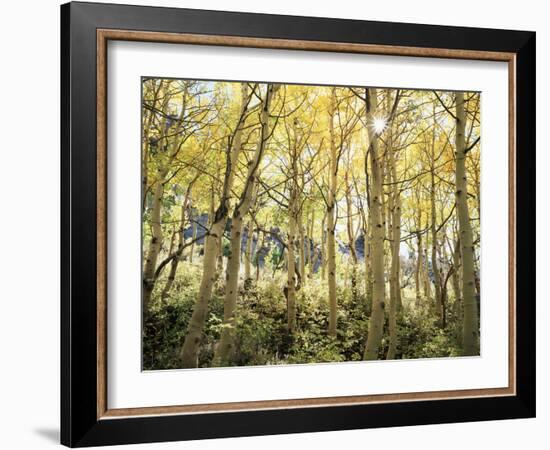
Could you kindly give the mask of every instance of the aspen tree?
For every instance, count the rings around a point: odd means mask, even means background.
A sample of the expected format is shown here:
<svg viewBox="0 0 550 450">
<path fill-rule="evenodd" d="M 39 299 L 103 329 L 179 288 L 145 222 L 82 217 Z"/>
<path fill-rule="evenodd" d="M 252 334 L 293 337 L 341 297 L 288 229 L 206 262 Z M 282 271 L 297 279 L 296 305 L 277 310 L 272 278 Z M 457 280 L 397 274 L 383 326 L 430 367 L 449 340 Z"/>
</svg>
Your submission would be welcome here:
<svg viewBox="0 0 550 450">
<path fill-rule="evenodd" d="M 335 245 L 336 209 L 336 195 L 337 183 L 338 161 L 338 153 L 335 132 L 335 118 L 337 106 L 336 99 L 336 88 L 331 89 L 329 120 L 330 146 L 329 159 L 330 157 L 329 170 L 329 184 L 327 204 L 327 257 L 328 279 L 329 315 L 329 336 L 336 336 L 337 324 L 337 304 L 336 281 L 336 250 Z"/>
<path fill-rule="evenodd" d="M 247 228 L 247 238 L 246 242 L 244 258 L 245 266 L 245 273 L 244 275 L 245 283 L 249 281 L 251 278 L 252 253 L 253 241 L 253 224 L 252 220 L 249 220 Z"/>
<path fill-rule="evenodd" d="M 390 281 L 389 327 L 390 337 L 387 359 L 395 359 L 398 344 L 397 327 L 397 317 L 400 312 L 401 302 L 400 252 L 401 236 L 401 195 L 398 183 L 396 153 L 394 148 L 393 127 L 393 121 L 399 100 L 400 91 L 397 91 L 393 106 L 389 116 L 389 131 L 387 151 L 391 184 L 391 191 L 390 195 L 391 201 L 391 258 Z M 387 96 L 389 100 L 389 90 Z"/>
<path fill-rule="evenodd" d="M 468 149 L 466 148 L 465 135 L 466 116 L 464 102 L 464 96 L 463 92 L 457 92 L 455 96 L 456 108 L 456 131 L 455 135 L 456 167 L 455 175 L 456 189 L 456 202 L 458 214 L 460 242 L 462 247 L 463 277 L 462 285 L 463 301 L 463 351 L 466 356 L 479 355 L 479 314 L 477 305 L 475 279 L 474 252 L 472 233 L 468 205 L 468 187 L 466 169 L 466 160 Z"/>
<path fill-rule="evenodd" d="M 223 191 L 221 195 L 219 205 L 214 215 L 210 229 L 205 237 L 204 252 L 202 267 L 202 275 L 201 282 L 185 338 L 179 354 L 182 368 L 198 367 L 198 354 L 203 330 L 208 310 L 208 305 L 211 298 L 213 285 L 217 279 L 216 266 L 223 233 L 225 228 L 229 210 L 229 201 L 235 175 L 237 162 L 241 151 L 243 126 L 250 99 L 247 93 L 247 86 L 243 84 L 241 90 L 241 97 L 240 114 L 227 152 Z"/>
<path fill-rule="evenodd" d="M 382 188 L 382 178 L 381 157 L 379 153 L 378 135 L 372 125 L 376 117 L 378 106 L 377 89 L 369 87 L 366 91 L 366 101 L 367 125 L 369 140 L 369 149 L 372 184 L 371 182 L 372 191 L 370 209 L 370 217 L 373 287 L 372 311 L 369 323 L 368 336 L 364 351 L 363 360 L 377 360 L 383 334 L 385 299 L 384 247 L 384 227 L 381 214 L 383 193 Z"/>
<path fill-rule="evenodd" d="M 258 168 L 264 154 L 270 134 L 269 123 L 272 98 L 277 89 L 275 85 L 267 84 L 265 97 L 262 101 L 260 116 L 260 128 L 257 145 L 253 156 L 249 162 L 244 189 L 232 215 L 230 236 L 231 247 L 227 265 L 226 290 L 224 302 L 224 319 L 222 331 L 213 362 L 214 366 L 230 365 L 235 348 L 234 338 L 235 334 L 235 311 L 238 293 L 238 283 L 240 267 L 243 224 L 244 219 L 252 206 Z"/>
</svg>

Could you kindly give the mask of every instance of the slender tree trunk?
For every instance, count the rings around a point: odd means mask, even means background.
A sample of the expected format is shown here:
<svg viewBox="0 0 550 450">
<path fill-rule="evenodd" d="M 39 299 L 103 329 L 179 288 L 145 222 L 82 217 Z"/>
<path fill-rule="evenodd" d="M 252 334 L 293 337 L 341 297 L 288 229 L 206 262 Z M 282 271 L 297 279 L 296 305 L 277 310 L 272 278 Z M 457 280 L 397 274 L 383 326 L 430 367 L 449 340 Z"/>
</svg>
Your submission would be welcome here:
<svg viewBox="0 0 550 450">
<path fill-rule="evenodd" d="M 171 235 L 169 248 L 168 251 L 168 255 L 170 255 L 173 253 L 177 231 L 174 224 L 172 226 L 172 231 Z"/>
<path fill-rule="evenodd" d="M 460 306 L 462 302 L 462 297 L 460 287 L 461 256 L 460 253 L 460 240 L 458 237 L 455 242 L 452 258 L 453 258 L 453 262 L 454 270 L 452 274 L 452 284 L 455 302 L 457 302 Z"/>
<path fill-rule="evenodd" d="M 432 148 L 431 186 L 430 194 L 431 210 L 431 225 L 430 227 L 432 239 L 431 256 L 432 268 L 434 280 L 435 294 L 434 303 L 435 301 L 435 308 L 439 323 L 442 328 L 444 320 L 444 314 L 442 300 L 442 296 L 441 279 L 437 254 L 438 256 L 438 242 L 436 222 L 435 194 L 434 159 L 433 161 L 434 153 Z"/>
<path fill-rule="evenodd" d="M 355 234 L 353 222 L 353 209 L 351 197 L 351 191 L 348 187 L 345 192 L 347 219 L 346 226 L 348 238 L 348 245 L 350 252 L 350 256 L 353 264 L 356 265 L 358 260 L 355 243 Z M 348 174 L 346 171 L 345 179 L 346 185 L 349 186 Z"/>
<path fill-rule="evenodd" d="M 172 260 L 170 264 L 170 270 L 168 278 L 161 295 L 162 300 L 165 301 L 168 297 L 176 276 L 178 266 L 182 256 L 185 245 L 184 231 L 186 222 L 186 215 L 188 212 L 189 203 L 193 186 L 199 177 L 197 174 L 191 181 L 188 186 L 186 192 L 181 208 L 179 229 L 177 230 L 178 238 L 178 247 L 176 251 L 176 255 Z"/>
<path fill-rule="evenodd" d="M 336 336 L 337 322 L 337 308 L 336 285 L 336 265 L 335 242 L 335 228 L 334 203 L 329 211 L 327 224 L 327 258 L 328 280 L 329 306 L 329 335 Z"/>
<path fill-rule="evenodd" d="M 231 226 L 231 250 L 227 265 L 226 290 L 224 302 L 224 325 L 219 342 L 214 355 L 213 366 L 225 366 L 231 364 L 235 348 L 235 311 L 237 299 L 240 266 L 243 220 L 251 208 L 253 201 L 258 167 L 264 154 L 269 134 L 269 115 L 272 96 L 275 90 L 274 86 L 269 84 L 267 88 L 266 96 L 262 103 L 260 118 L 260 137 L 254 155 L 248 166 L 248 170 L 244 189 L 232 217 Z"/>
<path fill-rule="evenodd" d="M 367 360 L 377 359 L 382 338 L 384 321 L 385 297 L 384 262 L 384 228 L 381 215 L 382 189 L 382 181 L 381 164 L 378 146 L 378 137 L 372 127 L 368 125 L 369 143 L 372 182 L 371 186 L 372 192 L 370 205 L 372 266 L 373 278 L 373 293 L 372 312 L 369 323 L 368 337 L 365 348 L 363 358 Z M 367 123 L 372 124 L 377 108 L 377 90 L 369 87 L 366 91 L 367 109 Z"/>
<path fill-rule="evenodd" d="M 224 229 L 218 238 L 216 243 L 217 245 L 216 271 L 215 275 L 216 281 L 214 282 L 220 283 L 220 277 L 224 269 L 223 258 L 223 237 L 225 230 L 225 226 Z M 215 204 L 216 197 L 212 191 L 209 213 L 208 224 L 209 229 L 210 229 L 214 220 L 215 215 L 216 211 L 216 202 Z"/>
<path fill-rule="evenodd" d="M 175 253 L 176 255 L 172 260 L 170 264 L 170 271 L 166 282 L 161 294 L 161 299 L 164 303 L 167 299 L 170 291 L 174 282 L 180 257 L 179 249 L 184 245 L 181 230 L 181 224 L 180 228 L 174 232 L 172 239 L 172 243 L 170 247 L 169 255 L 172 255 L 173 242 L 176 235 L 178 235 L 178 248 Z M 181 220 L 184 221 L 185 216 L 183 212 Z"/>
<path fill-rule="evenodd" d="M 144 312 L 147 316 L 150 306 L 151 298 L 155 283 L 155 272 L 163 238 L 161 222 L 161 207 L 163 192 L 163 183 L 159 180 L 155 185 L 151 217 L 152 227 L 152 234 L 145 262 L 143 274 L 143 304 Z M 160 179 L 164 179 L 164 175 Z"/>
<path fill-rule="evenodd" d="M 365 294 L 366 298 L 365 313 L 370 316 L 372 312 L 373 284 L 372 273 L 372 255 L 370 226 L 372 222 L 370 213 L 371 209 L 371 189 L 369 179 L 369 155 L 367 150 L 364 156 L 365 191 L 366 197 L 366 204 L 369 214 L 368 219 L 363 207 L 361 211 L 362 215 L 362 225 L 364 241 L 364 253 L 365 275 Z M 356 186 L 357 195 L 359 195 L 359 191 Z"/>
<path fill-rule="evenodd" d="M 240 267 L 240 263 L 243 221 L 242 218 L 234 215 L 231 221 L 230 244 L 230 252 L 227 260 L 226 281 L 226 288 L 224 304 L 224 325 L 218 345 L 215 354 L 212 366 L 225 366 L 230 365 L 234 351 L 235 317 L 235 311 L 238 293 L 238 282 Z"/>
<path fill-rule="evenodd" d="M 335 237 L 336 218 L 335 209 L 336 204 L 337 162 L 337 150 L 335 138 L 334 121 L 334 116 L 336 108 L 336 94 L 335 89 L 333 87 L 331 97 L 330 116 L 329 120 L 330 142 L 329 187 L 328 193 L 327 216 L 327 251 L 328 273 L 329 314 L 329 336 L 336 336 L 337 326 L 337 304 L 336 281 L 336 260 Z"/>
<path fill-rule="evenodd" d="M 223 248 L 223 230 L 222 233 L 218 238 L 217 241 L 217 249 L 216 276 L 215 274 L 216 281 L 218 281 L 224 269 Z"/>
<path fill-rule="evenodd" d="M 440 318 L 440 325 L 442 329 L 446 328 L 447 324 L 448 285 L 449 278 L 450 278 L 454 269 L 452 263 L 447 263 L 448 266 L 446 274 L 444 271 L 445 263 L 442 263 L 439 269 L 439 277 L 441 285 L 441 299 L 440 301 L 442 314 Z M 451 258 L 448 256 L 445 244 L 441 242 L 438 248 L 438 257 L 440 262 L 448 262 Z M 444 225 L 441 230 L 441 235 L 446 237 L 446 229 Z"/>
<path fill-rule="evenodd" d="M 353 218 L 353 206 L 351 196 L 351 187 L 349 177 L 349 167 L 345 173 L 345 179 L 346 187 L 345 194 L 347 218 L 346 224 L 348 239 L 348 246 L 350 251 L 351 265 L 350 276 L 351 292 L 351 296 L 354 302 L 357 301 L 358 296 L 357 287 L 357 268 L 358 258 L 356 248 L 356 233 Z"/>
<path fill-rule="evenodd" d="M 372 281 L 371 262 L 370 251 L 371 253 L 370 244 L 369 232 L 366 222 L 363 227 L 364 239 L 364 253 L 365 275 L 365 285 L 366 307 L 366 312 L 370 315 L 372 308 Z"/>
<path fill-rule="evenodd" d="M 305 245 L 305 238 L 304 227 L 301 212 L 298 216 L 299 241 L 300 249 L 299 247 L 300 268 L 300 272 L 302 282 L 305 286 L 307 277 L 305 275 L 306 260 Z"/>
<path fill-rule="evenodd" d="M 390 135 L 388 152 L 391 176 L 393 182 L 391 195 L 392 203 L 392 228 L 391 254 L 392 256 L 391 264 L 390 287 L 390 299 L 389 322 L 390 341 L 387 355 L 387 359 L 395 359 L 398 344 L 397 325 L 397 317 L 401 309 L 400 251 L 401 231 L 401 205 L 400 192 L 398 188 L 397 179 L 396 160 L 392 140 Z"/>
<path fill-rule="evenodd" d="M 421 279 L 422 257 L 422 236 L 420 232 L 416 232 L 417 250 L 417 258 L 415 270 L 415 304 L 417 308 L 420 306 L 421 298 L 421 289 L 420 285 Z"/>
<path fill-rule="evenodd" d="M 296 278 L 295 253 L 296 231 L 297 226 L 296 219 L 294 212 L 296 207 L 295 202 L 295 189 L 293 188 L 290 201 L 289 210 L 288 246 L 287 251 L 287 284 L 286 288 L 287 308 L 287 328 L 290 333 L 294 333 L 296 325 Z"/>
<path fill-rule="evenodd" d="M 150 152 L 150 134 L 152 122 L 154 114 L 152 111 L 148 111 L 144 108 L 145 118 L 143 126 L 142 158 L 142 186 L 141 190 L 142 198 L 142 209 L 144 212 L 145 208 L 146 198 L 148 190 L 148 167 Z M 159 81 L 157 87 L 153 89 L 153 95 L 152 104 L 153 108 L 157 108 L 158 95 L 163 84 L 163 81 Z"/>
<path fill-rule="evenodd" d="M 245 249 L 244 262 L 245 260 L 245 276 L 244 274 L 245 283 L 249 282 L 252 278 L 251 274 L 252 258 L 253 236 L 253 223 L 251 219 L 248 224 L 247 231 L 247 239 Z"/>
<path fill-rule="evenodd" d="M 464 94 L 457 91 L 456 97 L 456 201 L 458 214 L 460 241 L 462 246 L 463 272 L 463 346 L 464 356 L 479 355 L 479 316 L 476 295 L 473 240 L 468 207 L 467 179 L 466 168 L 466 156 L 465 131 L 466 117 L 464 105 Z"/>
<path fill-rule="evenodd" d="M 170 262 L 170 271 L 166 282 L 161 294 L 161 301 L 166 302 L 168 298 L 171 289 L 175 280 L 179 259 L 180 258 L 176 257 Z"/>
<path fill-rule="evenodd" d="M 186 368 L 198 367 L 198 352 L 202 335 L 202 332 L 206 318 L 213 285 L 216 279 L 215 274 L 217 250 L 217 241 L 225 226 L 226 217 L 222 214 L 218 214 L 218 220 L 213 224 L 209 233 L 206 238 L 204 249 L 203 268 L 203 274 L 197 298 L 182 349 L 180 353 L 180 359 L 183 367 Z"/>
<path fill-rule="evenodd" d="M 428 245 L 428 239 L 426 236 L 426 243 L 423 249 L 423 256 L 422 277 L 424 289 L 424 296 L 428 305 L 431 304 L 432 293 L 431 290 L 431 285 L 429 277 L 428 257 L 426 248 Z"/>
<path fill-rule="evenodd" d="M 301 217 L 302 213 L 299 203 L 301 192 L 301 188 L 299 184 L 298 162 L 300 158 L 296 129 L 294 129 L 294 145 L 290 150 L 290 186 L 288 210 L 289 218 L 287 258 L 287 284 L 285 288 L 285 293 L 287 301 L 287 328 L 290 334 L 295 333 L 296 325 L 296 293 L 300 286 L 304 272 L 304 244 L 302 218 Z M 299 265 L 296 265 L 296 254 L 298 255 Z M 299 250 L 295 247 L 299 245 Z"/>
<path fill-rule="evenodd" d="M 387 215 L 387 210 L 388 204 L 384 190 L 382 186 L 381 190 L 380 203 L 380 213 L 382 229 L 382 234 L 385 238 L 387 236 L 391 236 L 391 215 Z M 380 173 L 381 185 L 383 186 L 385 178 L 385 156 L 383 151 L 379 151 Z M 389 273 L 385 270 L 388 266 L 388 260 L 389 256 L 386 250 L 386 243 L 384 238 L 383 242 L 383 270 L 384 274 Z M 386 290 L 387 286 L 385 285 Z"/>
<path fill-rule="evenodd" d="M 141 167 L 142 175 L 142 186 L 141 190 L 142 198 L 142 211 L 145 211 L 146 201 L 147 197 L 148 179 L 149 147 L 150 147 L 149 140 L 149 136 L 150 122 L 149 125 L 145 126 L 143 136 L 144 141 L 142 145 L 143 150 L 142 153 L 142 169 Z M 148 117 L 152 117 L 152 113 L 148 113 L 151 115 Z"/>
<path fill-rule="evenodd" d="M 211 227 L 205 239 L 202 276 L 201 282 L 188 328 L 180 354 L 182 368 L 198 367 L 198 354 L 209 303 L 211 298 L 213 285 L 217 279 L 216 266 L 218 254 L 221 244 L 221 240 L 227 221 L 229 205 L 229 199 L 233 184 L 238 158 L 241 151 L 241 140 L 245 114 L 248 106 L 247 95 L 247 89 L 243 83 L 241 105 L 241 114 L 233 136 L 226 160 L 226 167 L 224 179 L 224 184 L 220 198 L 220 204 L 213 218 Z"/>
<path fill-rule="evenodd" d="M 315 210 L 316 209 L 312 208 L 309 231 L 308 229 L 307 250 L 308 260 L 309 278 L 313 278 L 315 271 L 315 266 L 317 262 L 318 255 L 316 251 L 314 237 Z"/>
</svg>

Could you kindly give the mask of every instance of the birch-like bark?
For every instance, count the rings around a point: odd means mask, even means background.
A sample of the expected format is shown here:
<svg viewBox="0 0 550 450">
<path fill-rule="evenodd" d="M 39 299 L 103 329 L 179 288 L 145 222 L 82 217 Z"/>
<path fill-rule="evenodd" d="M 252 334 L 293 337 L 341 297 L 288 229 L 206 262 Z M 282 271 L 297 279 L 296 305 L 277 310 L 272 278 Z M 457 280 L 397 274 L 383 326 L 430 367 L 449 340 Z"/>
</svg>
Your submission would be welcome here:
<svg viewBox="0 0 550 450">
<path fill-rule="evenodd" d="M 276 90 L 275 86 L 268 84 L 266 95 L 262 102 L 260 117 L 260 133 L 254 155 L 249 162 L 245 185 L 243 192 L 235 208 L 231 222 L 231 249 L 227 264 L 226 291 L 224 301 L 224 321 L 220 340 L 217 346 L 212 364 L 214 366 L 226 366 L 231 364 L 235 349 L 235 332 L 236 323 L 235 312 L 237 300 L 240 267 L 243 221 L 252 206 L 258 168 L 262 159 L 270 135 L 269 122 L 270 109 L 272 97 Z"/>
<path fill-rule="evenodd" d="M 367 210 L 369 214 L 368 217 L 363 208 L 362 209 L 362 227 L 364 239 L 364 250 L 365 280 L 365 293 L 366 299 L 365 312 L 370 316 L 372 312 L 373 284 L 372 276 L 371 239 L 370 225 L 371 221 L 370 211 L 371 205 L 371 192 L 369 172 L 369 161 L 368 150 L 364 156 L 365 193 Z M 359 195 L 359 191 L 356 187 L 357 194 Z"/>
<path fill-rule="evenodd" d="M 337 150 L 334 126 L 334 117 L 336 109 L 336 95 L 335 88 L 332 88 L 330 108 L 329 126 L 330 138 L 330 145 L 329 184 L 327 203 L 327 254 L 328 276 L 329 314 L 329 336 L 336 336 L 337 326 L 337 306 L 336 283 L 336 252 L 335 248 L 336 206 L 337 170 Z"/>
<path fill-rule="evenodd" d="M 249 220 L 247 228 L 247 241 L 246 241 L 244 258 L 245 266 L 245 273 L 244 275 L 245 283 L 249 282 L 251 279 L 252 254 L 253 236 L 253 224 L 252 220 Z"/>
<path fill-rule="evenodd" d="M 350 251 L 351 263 L 350 279 L 351 289 L 351 295 L 353 300 L 356 301 L 358 297 L 357 286 L 357 268 L 358 258 L 356 248 L 356 231 L 354 226 L 353 213 L 353 205 L 351 195 L 351 186 L 349 176 L 349 166 L 345 172 L 344 178 L 346 186 L 345 193 L 346 207 L 347 217 L 346 226 L 348 238 L 348 246 Z"/>
<path fill-rule="evenodd" d="M 163 237 L 161 221 L 161 206 L 164 187 L 163 184 L 165 175 L 156 181 L 155 185 L 152 208 L 151 214 L 152 230 L 152 236 L 150 241 L 143 272 L 143 290 L 142 294 L 143 298 L 143 307 L 145 315 L 149 313 L 151 298 L 155 283 L 155 274 L 158 258 L 162 243 Z"/>
<path fill-rule="evenodd" d="M 209 302 L 212 294 L 212 288 L 216 278 L 215 274 L 216 272 L 217 243 L 218 237 L 222 234 L 225 227 L 226 215 L 221 207 L 216 214 L 216 218 L 206 238 L 204 247 L 203 268 L 203 274 L 198 294 L 183 345 L 180 352 L 180 359 L 183 368 L 189 368 L 198 367 L 198 353 L 203 330 L 207 315 Z"/>
<path fill-rule="evenodd" d="M 208 307 L 212 294 L 212 288 L 217 279 L 216 266 L 222 236 L 226 225 L 229 208 L 229 202 L 238 159 L 242 144 L 242 134 L 246 112 L 248 107 L 247 86 L 243 83 L 239 120 L 238 120 L 228 153 L 223 187 L 219 205 L 213 218 L 210 229 L 205 238 L 203 265 L 201 282 L 188 328 L 180 353 L 180 360 L 183 368 L 198 367 L 198 355 L 202 334 L 208 311 Z"/>
<path fill-rule="evenodd" d="M 368 336 L 364 352 L 363 359 L 368 360 L 377 360 L 383 332 L 385 300 L 384 253 L 384 227 L 381 214 L 382 202 L 382 186 L 381 159 L 378 146 L 378 136 L 372 126 L 378 105 L 376 88 L 370 88 L 366 91 L 368 132 L 369 138 L 369 151 L 371 166 L 371 173 L 372 181 L 371 185 L 372 193 L 370 205 L 370 217 L 373 286 L 373 292 L 372 311 L 369 323 Z"/>
<path fill-rule="evenodd" d="M 372 308 L 372 282 L 371 259 L 370 254 L 371 250 L 370 245 L 369 229 L 366 223 L 363 227 L 364 239 L 364 255 L 365 275 L 364 279 L 365 285 L 366 307 L 366 312 L 370 315 Z"/>
<path fill-rule="evenodd" d="M 421 300 L 421 280 L 422 258 L 422 237 L 421 233 L 417 231 L 416 235 L 417 249 L 417 259 L 415 269 L 415 304 L 417 308 L 420 306 Z"/>
<path fill-rule="evenodd" d="M 296 130 L 294 130 L 294 144 L 290 149 L 290 179 L 288 211 L 289 215 L 287 258 L 287 284 L 285 288 L 285 294 L 287 302 L 287 329 L 291 334 L 295 332 L 296 324 L 296 296 L 297 286 L 302 282 L 301 277 L 303 274 L 301 267 L 304 255 L 303 250 L 303 233 L 301 229 L 301 214 L 299 206 L 300 189 L 299 184 L 298 164 L 299 154 L 298 143 L 296 137 Z M 296 266 L 296 253 L 298 253 L 299 261 L 300 266 Z M 301 250 L 296 248 L 297 243 L 302 246 Z M 300 274 L 298 279 L 297 273 Z"/>
<path fill-rule="evenodd" d="M 456 169 L 455 173 L 456 185 L 456 203 L 458 212 L 460 241 L 462 246 L 463 276 L 462 290 L 463 296 L 463 351 L 466 356 L 479 355 L 479 316 L 476 295 L 473 239 L 468 206 L 468 196 L 466 166 L 467 151 L 465 141 L 465 130 L 466 118 L 463 93 L 457 91 L 455 95 L 456 103 Z"/>
<path fill-rule="evenodd" d="M 141 190 L 142 198 L 142 209 L 145 210 L 145 205 L 148 188 L 148 170 L 150 151 L 150 133 L 154 115 L 153 111 L 147 111 L 144 107 L 143 139 L 142 146 L 142 186 Z M 153 96 L 151 104 L 152 108 L 156 108 L 160 91 L 163 85 L 163 80 L 159 80 L 157 87 L 153 87 Z M 157 82 L 149 79 L 148 83 L 155 83 Z"/>
<path fill-rule="evenodd" d="M 391 211 L 391 228 L 392 232 L 391 239 L 391 258 L 390 291 L 389 326 L 390 338 L 387 359 L 395 359 L 398 344 L 397 325 L 397 317 L 400 311 L 401 305 L 401 288 L 400 265 L 401 218 L 401 200 L 400 193 L 397 182 L 397 174 L 395 152 L 393 146 L 393 142 L 390 135 L 388 148 L 390 171 L 392 182 L 391 202 L 392 206 Z"/>
<path fill-rule="evenodd" d="M 327 213 L 326 211 L 322 219 L 321 228 L 321 241 L 320 250 L 321 256 L 320 254 L 321 260 L 321 278 L 323 281 L 326 280 L 327 256 L 327 241 L 326 237 L 327 235 L 327 231 L 325 226 L 326 224 Z"/>
<path fill-rule="evenodd" d="M 346 227 L 348 238 L 348 245 L 350 252 L 350 256 L 353 264 L 357 265 L 358 260 L 356 248 L 355 243 L 355 233 L 353 219 L 353 208 L 351 196 L 351 190 L 349 177 L 349 173 L 350 172 L 346 171 L 344 181 L 345 179 L 346 186 L 345 195 L 347 216 Z"/>
<path fill-rule="evenodd" d="M 462 298 L 460 286 L 461 259 L 460 250 L 460 240 L 458 237 L 455 242 L 452 256 L 453 262 L 454 270 L 452 274 L 452 284 L 455 302 L 458 302 L 458 306 L 462 304 Z"/>
<path fill-rule="evenodd" d="M 428 273 L 428 256 L 426 247 L 429 245 L 428 241 L 428 237 L 426 234 L 426 242 L 422 250 L 423 251 L 422 260 L 423 264 L 421 269 L 422 271 L 422 279 L 424 294 L 424 296 L 428 305 L 431 304 L 432 293 L 431 289 L 431 285 Z"/>
<path fill-rule="evenodd" d="M 435 308 L 439 323 L 439 326 L 442 327 L 444 322 L 444 316 L 442 292 L 441 281 L 438 258 L 438 247 L 437 224 L 436 219 L 435 196 L 436 196 L 435 189 L 434 161 L 432 159 L 431 178 L 430 203 L 431 203 L 431 223 L 430 228 L 432 241 L 431 252 L 431 258 L 435 292 L 434 296 Z M 433 159 L 434 154 L 432 150 L 432 157 Z"/>
<path fill-rule="evenodd" d="M 298 222 L 299 244 L 300 246 L 299 251 L 300 269 L 301 281 L 304 286 L 307 282 L 307 278 L 305 275 L 306 260 L 305 245 L 305 233 L 302 215 L 301 211 L 298 214 Z"/>
<path fill-rule="evenodd" d="M 296 204 L 297 190 L 294 186 L 291 190 L 289 202 L 289 219 L 288 236 L 287 259 L 287 284 L 285 292 L 286 292 L 287 306 L 287 328 L 290 333 L 294 333 L 296 325 L 296 263 L 295 256 L 296 230 L 297 226 L 295 210 L 296 210 Z"/>
</svg>

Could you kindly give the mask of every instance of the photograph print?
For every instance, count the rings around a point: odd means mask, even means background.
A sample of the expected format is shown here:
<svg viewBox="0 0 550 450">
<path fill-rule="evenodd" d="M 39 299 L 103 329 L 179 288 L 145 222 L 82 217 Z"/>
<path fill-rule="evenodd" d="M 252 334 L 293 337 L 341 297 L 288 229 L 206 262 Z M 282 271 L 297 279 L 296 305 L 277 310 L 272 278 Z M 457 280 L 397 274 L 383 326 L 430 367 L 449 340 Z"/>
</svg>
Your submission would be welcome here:
<svg viewBox="0 0 550 450">
<path fill-rule="evenodd" d="M 141 113 L 142 147 L 142 370 L 154 370 L 465 357 L 480 356 L 480 93 L 351 86 L 323 86 L 247 81 L 218 81 L 143 77 Z"/>
</svg>

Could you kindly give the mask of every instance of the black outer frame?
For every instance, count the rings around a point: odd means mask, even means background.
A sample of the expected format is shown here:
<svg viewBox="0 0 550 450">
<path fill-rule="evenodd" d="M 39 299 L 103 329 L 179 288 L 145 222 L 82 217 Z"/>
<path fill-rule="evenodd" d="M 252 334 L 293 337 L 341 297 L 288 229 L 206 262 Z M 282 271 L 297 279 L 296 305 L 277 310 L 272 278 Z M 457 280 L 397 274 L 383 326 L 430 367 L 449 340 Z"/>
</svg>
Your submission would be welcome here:
<svg viewBox="0 0 550 450">
<path fill-rule="evenodd" d="M 73 2 L 61 6 L 61 385 L 61 443 L 71 447 L 322 431 L 535 417 L 535 83 L 535 33 L 531 32 L 258 14 Z M 491 397 L 271 410 L 106 419 L 97 420 L 97 342 L 96 319 L 97 310 L 96 201 L 96 32 L 97 28 L 285 39 L 507 52 L 516 53 L 516 299 L 516 372 L 517 396 Z"/>
</svg>

